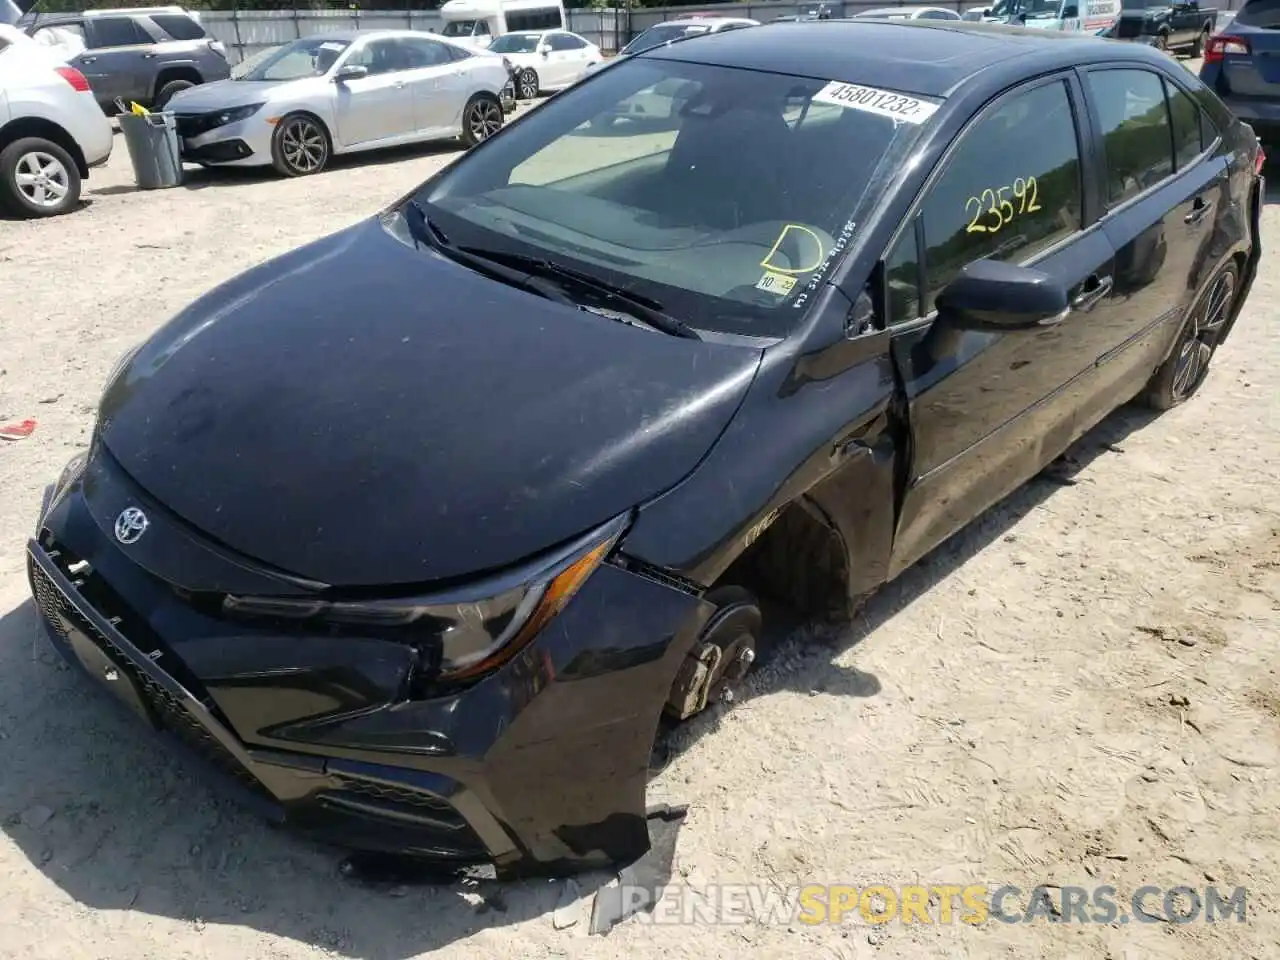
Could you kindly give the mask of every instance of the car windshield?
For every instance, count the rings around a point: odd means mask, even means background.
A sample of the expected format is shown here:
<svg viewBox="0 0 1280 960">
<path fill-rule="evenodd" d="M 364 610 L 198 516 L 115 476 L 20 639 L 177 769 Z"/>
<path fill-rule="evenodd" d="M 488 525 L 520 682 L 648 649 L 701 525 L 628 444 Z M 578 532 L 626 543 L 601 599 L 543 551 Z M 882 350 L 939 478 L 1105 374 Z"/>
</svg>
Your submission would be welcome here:
<svg viewBox="0 0 1280 960">
<path fill-rule="evenodd" d="M 625 46 L 620 53 L 627 54 L 633 54 L 687 36 L 709 32 L 709 26 L 704 24 L 664 24 L 649 28 Z"/>
<path fill-rule="evenodd" d="M 857 223 L 882 193 L 885 180 L 901 162 L 936 104 L 909 96 L 810 78 L 642 57 L 622 62 L 583 85 L 572 87 L 472 154 L 466 155 L 412 198 L 450 243 L 489 253 L 497 252 L 549 261 L 643 298 L 699 330 L 754 337 L 781 337 L 793 330 L 810 300 L 857 235 Z"/>
<path fill-rule="evenodd" d="M 296 40 L 281 47 L 260 61 L 251 69 L 237 75 L 237 79 L 245 81 L 289 81 L 325 75 L 351 43 L 347 41 L 311 37 Z"/>
<path fill-rule="evenodd" d="M 441 32 L 443 36 L 450 37 L 471 37 L 477 27 L 477 21 L 473 20 L 448 21 L 444 26 Z"/>
<path fill-rule="evenodd" d="M 489 48 L 493 53 L 536 53 L 541 36 L 537 34 L 505 34 L 493 41 Z"/>
</svg>

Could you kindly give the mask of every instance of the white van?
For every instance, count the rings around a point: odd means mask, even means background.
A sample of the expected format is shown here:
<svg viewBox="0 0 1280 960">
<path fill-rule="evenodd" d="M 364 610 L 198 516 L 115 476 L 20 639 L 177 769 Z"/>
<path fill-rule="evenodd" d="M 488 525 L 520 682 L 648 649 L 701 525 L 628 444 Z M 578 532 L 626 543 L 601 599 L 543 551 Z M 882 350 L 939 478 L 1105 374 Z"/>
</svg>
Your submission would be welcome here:
<svg viewBox="0 0 1280 960">
<path fill-rule="evenodd" d="M 992 6 L 976 7 L 966 10 L 963 19 L 997 23 L 1022 25 L 1028 28 L 1098 34 L 1112 26 L 1120 15 L 1121 0 L 998 0 Z"/>
<path fill-rule="evenodd" d="M 567 29 L 568 18 L 561 0 L 448 0 L 439 8 L 444 24 L 442 31 L 444 36 L 476 46 L 487 47 L 495 37 L 511 32 Z"/>
</svg>

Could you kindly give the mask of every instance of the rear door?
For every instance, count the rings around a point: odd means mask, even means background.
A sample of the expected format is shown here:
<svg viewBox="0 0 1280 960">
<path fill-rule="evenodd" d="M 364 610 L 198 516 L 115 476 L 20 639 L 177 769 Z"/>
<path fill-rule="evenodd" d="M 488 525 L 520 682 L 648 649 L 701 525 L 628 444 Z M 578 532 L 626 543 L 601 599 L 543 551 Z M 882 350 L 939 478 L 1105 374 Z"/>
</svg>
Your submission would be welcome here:
<svg viewBox="0 0 1280 960">
<path fill-rule="evenodd" d="M 1069 73 L 1031 82 L 1004 94 L 982 111 L 956 140 L 885 259 L 886 311 L 890 321 L 894 359 L 909 405 L 912 461 L 895 540 L 892 573 L 896 574 L 1037 472 L 1072 440 L 1076 429 L 1074 384 L 1093 368 L 1095 356 L 1090 344 L 1090 326 L 1112 309 L 1113 251 L 1105 233 L 1092 224 L 1096 202 L 1082 173 L 1092 167 L 1091 141 L 1080 137 L 1079 120 L 1085 116 L 1079 78 Z M 1062 321 L 1032 330 L 997 332 L 957 331 L 939 322 L 933 300 L 964 266 L 983 257 L 1033 265 L 1066 285 L 1074 307 Z"/>
<path fill-rule="evenodd" d="M 454 133 L 469 90 L 465 64 L 471 57 L 455 60 L 456 49 L 427 38 L 407 37 L 398 39 L 406 62 L 406 81 L 413 93 L 415 130 L 426 135 L 438 135 L 444 132 Z"/>
<path fill-rule="evenodd" d="M 147 30 L 139 19 L 127 16 L 114 17 L 88 17 L 84 22 L 87 49 L 74 64 L 84 72 L 100 102 L 109 102 L 118 97 L 128 101 L 148 102 L 152 97 L 157 70 L 156 57 L 156 37 Z"/>
<path fill-rule="evenodd" d="M 549 60 L 554 69 L 554 86 L 567 86 L 577 81 L 586 71 L 589 49 L 586 43 L 577 37 L 566 33 L 552 33 L 547 38 L 551 47 Z"/>
<path fill-rule="evenodd" d="M 1106 211 L 1101 224 L 1116 251 L 1115 294 L 1124 308 L 1110 312 L 1092 329 L 1090 346 L 1099 360 L 1091 421 L 1138 390 L 1157 364 L 1212 266 L 1209 250 L 1216 215 L 1229 203 L 1226 159 L 1206 154 L 1200 109 L 1185 89 L 1165 74 L 1145 67 L 1091 67 L 1082 73 L 1103 158 L 1098 185 Z"/>
</svg>

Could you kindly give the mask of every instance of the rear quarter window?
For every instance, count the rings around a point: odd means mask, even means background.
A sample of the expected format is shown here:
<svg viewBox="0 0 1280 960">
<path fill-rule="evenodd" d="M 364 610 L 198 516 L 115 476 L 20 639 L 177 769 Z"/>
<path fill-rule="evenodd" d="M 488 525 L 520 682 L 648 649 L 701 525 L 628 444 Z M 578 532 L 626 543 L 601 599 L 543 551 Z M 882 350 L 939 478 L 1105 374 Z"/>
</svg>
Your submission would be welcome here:
<svg viewBox="0 0 1280 960">
<path fill-rule="evenodd" d="M 1235 22 L 1247 26 L 1266 29 L 1280 27 L 1280 0 L 1249 0 L 1235 17 Z"/>
<path fill-rule="evenodd" d="M 178 14 L 152 14 L 149 19 L 171 38 L 179 41 L 204 39 L 207 35 L 203 28 L 189 16 Z"/>
</svg>

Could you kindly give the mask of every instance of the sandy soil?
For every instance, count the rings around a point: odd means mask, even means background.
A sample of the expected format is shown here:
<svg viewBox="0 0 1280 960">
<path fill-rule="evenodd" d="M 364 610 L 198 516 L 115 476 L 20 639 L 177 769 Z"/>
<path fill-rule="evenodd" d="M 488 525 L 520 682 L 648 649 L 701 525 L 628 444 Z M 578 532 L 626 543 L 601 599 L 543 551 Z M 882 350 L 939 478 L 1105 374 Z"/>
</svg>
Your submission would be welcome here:
<svg viewBox="0 0 1280 960">
<path fill-rule="evenodd" d="M 199 176 L 185 190 L 135 194 L 123 144 L 90 183 L 88 209 L 50 223 L 0 223 L 0 423 L 36 417 L 32 437 L 0 448 L 0 957 L 92 960 L 292 958 L 527 957 L 908 957 L 1262 958 L 1275 956 L 1280 902 L 1280 517 L 1276 503 L 1280 465 L 1280 279 L 1264 278 L 1199 398 L 1164 417 L 1120 411 L 1078 445 L 1073 486 L 1036 481 L 884 591 L 852 632 L 829 644 L 794 644 L 731 710 L 692 723 L 653 786 L 653 796 L 691 805 L 675 849 L 676 881 L 701 889 L 714 882 L 754 881 L 778 889 L 805 883 L 1114 884 L 1122 901 L 1142 884 L 1249 887 L 1247 923 L 816 926 L 770 922 L 693 928 L 624 923 L 608 937 L 589 937 L 581 913 L 554 918 L 562 884 L 357 887 L 338 876 L 335 855 L 272 832 L 219 797 L 71 674 L 36 637 L 21 555 L 44 486 L 84 441 L 101 384 L 117 356 L 200 292 L 259 261 L 361 219 L 450 159 L 447 150 L 423 149 L 344 164 L 317 179 L 287 182 L 250 176 Z M 1280 206 L 1267 209 L 1264 245 L 1280 245 Z"/>
</svg>

